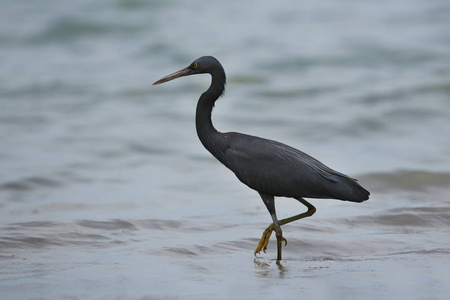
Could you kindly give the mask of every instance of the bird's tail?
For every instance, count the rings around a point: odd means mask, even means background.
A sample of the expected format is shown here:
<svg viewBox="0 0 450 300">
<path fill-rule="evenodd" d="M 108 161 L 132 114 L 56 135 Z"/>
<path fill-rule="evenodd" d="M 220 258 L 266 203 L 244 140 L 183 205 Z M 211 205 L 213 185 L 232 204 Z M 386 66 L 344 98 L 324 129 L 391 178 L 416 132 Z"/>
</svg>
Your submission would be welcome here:
<svg viewBox="0 0 450 300">
<path fill-rule="evenodd" d="M 361 202 L 365 201 L 369 199 L 370 192 L 364 188 L 358 183 L 357 183 L 355 179 L 349 178 L 341 178 L 335 186 L 334 184 L 334 188 L 330 189 L 330 192 L 338 199 L 346 201 L 357 202 Z"/>
</svg>

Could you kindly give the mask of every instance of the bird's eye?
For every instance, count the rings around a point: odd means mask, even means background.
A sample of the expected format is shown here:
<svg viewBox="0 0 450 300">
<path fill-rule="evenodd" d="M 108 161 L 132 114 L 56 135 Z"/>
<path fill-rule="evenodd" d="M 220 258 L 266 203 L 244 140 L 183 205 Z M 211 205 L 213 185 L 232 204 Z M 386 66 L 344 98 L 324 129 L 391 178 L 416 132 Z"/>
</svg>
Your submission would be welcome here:
<svg viewBox="0 0 450 300">
<path fill-rule="evenodd" d="M 198 63 L 194 63 L 193 66 L 194 68 L 198 68 Z"/>
</svg>

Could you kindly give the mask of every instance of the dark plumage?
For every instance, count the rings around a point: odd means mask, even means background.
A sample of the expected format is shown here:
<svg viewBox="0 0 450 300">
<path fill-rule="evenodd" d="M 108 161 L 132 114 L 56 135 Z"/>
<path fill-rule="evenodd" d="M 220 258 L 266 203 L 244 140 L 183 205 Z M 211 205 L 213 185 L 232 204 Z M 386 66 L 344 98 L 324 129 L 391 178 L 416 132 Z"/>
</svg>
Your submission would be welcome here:
<svg viewBox="0 0 450 300">
<path fill-rule="evenodd" d="M 353 179 L 326 166 L 312 157 L 290 146 L 271 140 L 234 132 L 222 133 L 217 131 L 212 124 L 211 115 L 215 101 L 223 94 L 226 80 L 225 72 L 218 60 L 210 56 L 205 56 L 198 59 L 186 68 L 165 77 L 153 84 L 159 84 L 180 77 L 196 74 L 209 73 L 213 77 L 209 89 L 202 94 L 197 104 L 196 117 L 196 127 L 198 136 L 205 148 L 218 160 L 235 173 L 239 180 L 251 188 L 259 192 L 274 221 L 265 231 L 255 252 L 265 251 L 272 231 L 276 231 L 278 252 L 277 261 L 281 260 L 281 247 L 282 241 L 286 241 L 282 236 L 281 225 L 306 217 L 311 216 L 315 211 L 315 207 L 302 198 L 326 198 L 357 202 L 368 200 L 370 193 L 362 187 Z M 293 197 L 308 207 L 308 211 L 302 214 L 278 221 L 275 210 L 274 201 L 274 196 Z"/>
</svg>

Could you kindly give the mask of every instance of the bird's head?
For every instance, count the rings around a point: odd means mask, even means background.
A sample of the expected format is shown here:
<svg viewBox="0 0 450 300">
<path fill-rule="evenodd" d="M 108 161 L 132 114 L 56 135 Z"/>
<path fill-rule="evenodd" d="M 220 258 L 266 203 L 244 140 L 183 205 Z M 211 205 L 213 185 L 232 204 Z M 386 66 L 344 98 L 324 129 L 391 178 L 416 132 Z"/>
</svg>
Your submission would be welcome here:
<svg viewBox="0 0 450 300">
<path fill-rule="evenodd" d="M 193 62 L 187 67 L 171 74 L 164 77 L 152 84 L 157 85 L 166 82 L 170 81 L 177 78 L 197 74 L 201 74 L 208 73 L 212 74 L 216 69 L 223 69 L 221 65 L 217 59 L 211 56 L 204 56 L 197 59 Z"/>
</svg>

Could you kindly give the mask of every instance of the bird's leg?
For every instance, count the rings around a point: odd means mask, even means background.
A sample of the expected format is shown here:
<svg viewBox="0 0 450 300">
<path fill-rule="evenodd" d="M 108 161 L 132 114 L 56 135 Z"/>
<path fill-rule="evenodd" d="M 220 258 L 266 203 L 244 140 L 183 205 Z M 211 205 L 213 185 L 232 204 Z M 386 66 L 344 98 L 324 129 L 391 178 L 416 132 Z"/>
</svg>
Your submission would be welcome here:
<svg viewBox="0 0 450 300">
<path fill-rule="evenodd" d="M 276 227 L 275 222 L 274 222 L 265 229 L 267 230 L 264 231 L 259 243 L 255 251 L 255 255 L 261 251 L 266 252 L 270 237 L 272 233 L 275 229 Z M 287 240 L 283 237 L 281 237 L 281 241 L 283 242 L 284 240 L 286 246 L 287 244 Z M 277 220 L 278 226 L 280 226 L 280 222 L 278 221 Z M 274 216 L 271 217 L 274 218 Z M 281 227 L 280 230 L 281 232 Z"/>
<path fill-rule="evenodd" d="M 281 261 L 282 245 L 283 240 L 287 245 L 287 241 L 283 237 L 281 228 L 278 220 L 276 214 L 274 200 L 274 196 L 269 195 L 260 193 L 260 195 L 268 210 L 271 215 L 273 222 L 264 232 L 260 241 L 255 251 L 255 255 L 261 251 L 262 249 L 265 253 L 272 231 L 275 231 L 277 239 L 277 261 Z"/>
<path fill-rule="evenodd" d="M 316 211 L 316 208 L 311 204 L 302 198 L 294 198 L 306 206 L 308 209 L 307 211 L 301 214 L 297 215 L 287 218 L 280 220 L 279 221 L 280 226 L 303 218 L 312 216 Z"/>
<path fill-rule="evenodd" d="M 272 214 L 271 216 L 273 220 L 274 228 L 275 234 L 276 232 L 277 244 L 277 261 L 280 261 L 282 258 L 282 241 L 284 240 L 286 246 L 287 242 L 282 235 L 282 231 L 279 223 L 278 222 L 276 214 Z"/>
<path fill-rule="evenodd" d="M 277 233 L 278 260 L 281 260 L 281 245 L 283 240 L 287 246 L 287 240 L 283 238 L 281 234 L 281 230 L 280 226 L 284 225 L 291 222 L 307 217 L 312 216 L 316 212 L 316 208 L 311 204 L 302 198 L 294 198 L 297 200 L 306 206 L 307 206 L 308 210 L 304 213 L 287 218 L 278 221 L 276 218 L 275 209 L 273 206 L 273 215 L 268 206 L 268 209 L 271 214 L 272 218 L 274 221 L 264 232 L 260 241 L 255 251 L 255 255 L 261 251 L 265 252 L 267 248 L 272 231 L 277 232 L 276 227 L 280 228 L 279 233 L 280 231 L 280 240 Z M 264 199 L 268 195 L 262 196 L 264 203 L 268 203 Z M 273 197 L 272 202 L 273 204 Z"/>
</svg>

